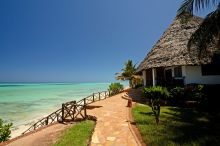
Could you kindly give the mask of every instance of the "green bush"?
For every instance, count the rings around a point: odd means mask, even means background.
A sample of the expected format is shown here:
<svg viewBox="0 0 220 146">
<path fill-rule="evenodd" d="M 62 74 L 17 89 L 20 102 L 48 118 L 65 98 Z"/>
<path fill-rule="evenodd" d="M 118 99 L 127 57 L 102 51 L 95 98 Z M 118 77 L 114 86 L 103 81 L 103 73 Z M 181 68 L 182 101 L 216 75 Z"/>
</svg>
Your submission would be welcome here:
<svg viewBox="0 0 220 146">
<path fill-rule="evenodd" d="M 11 132 L 10 128 L 12 127 L 12 123 L 6 124 L 5 125 L 2 119 L 0 119 L 0 142 L 2 142 L 8 140 L 10 137 Z"/>
<path fill-rule="evenodd" d="M 153 87 L 148 87 L 144 88 L 144 94 L 146 98 L 152 99 L 156 98 L 157 100 L 157 98 L 164 99 L 168 99 L 166 98 L 170 96 L 170 94 L 166 87 L 156 86 Z"/>
<path fill-rule="evenodd" d="M 123 85 L 119 83 L 112 83 L 109 85 L 109 89 L 108 90 L 110 91 L 111 95 L 113 95 L 117 94 L 121 91 L 123 90 Z"/>
<path fill-rule="evenodd" d="M 168 99 L 166 98 L 170 96 L 170 94 L 167 89 L 167 88 L 159 86 L 154 86 L 156 87 L 152 87 L 144 88 L 144 93 L 145 97 L 150 99 L 150 105 L 155 116 L 155 119 L 157 124 L 159 123 L 160 109 L 160 100 L 163 99 Z"/>
<path fill-rule="evenodd" d="M 171 89 L 170 90 L 170 95 L 171 93 L 170 97 L 172 97 L 170 99 L 171 103 L 175 104 L 180 103 L 178 102 L 184 100 L 185 96 L 185 91 L 184 87 L 175 87 Z"/>
<path fill-rule="evenodd" d="M 196 101 L 196 103 L 197 105 L 201 103 L 204 104 L 207 100 L 207 98 L 204 92 L 204 85 L 190 84 L 192 85 L 187 85 L 184 87 L 176 87 L 172 88 L 169 90 L 171 94 L 170 98 L 169 99 L 169 103 L 176 106 L 184 106 L 187 102 L 185 101 Z"/>
<path fill-rule="evenodd" d="M 194 87 L 191 97 L 192 100 L 197 100 L 195 101 L 201 102 L 203 100 L 204 96 L 203 92 L 204 86 L 205 85 L 198 85 Z"/>
<path fill-rule="evenodd" d="M 171 98 L 171 102 L 175 103 L 175 102 L 191 100 L 200 102 L 201 101 L 203 100 L 205 96 L 204 95 L 203 91 L 204 85 L 187 85 L 189 86 L 181 87 L 177 87 L 170 89 L 171 96 L 169 96 L 173 98 Z"/>
</svg>

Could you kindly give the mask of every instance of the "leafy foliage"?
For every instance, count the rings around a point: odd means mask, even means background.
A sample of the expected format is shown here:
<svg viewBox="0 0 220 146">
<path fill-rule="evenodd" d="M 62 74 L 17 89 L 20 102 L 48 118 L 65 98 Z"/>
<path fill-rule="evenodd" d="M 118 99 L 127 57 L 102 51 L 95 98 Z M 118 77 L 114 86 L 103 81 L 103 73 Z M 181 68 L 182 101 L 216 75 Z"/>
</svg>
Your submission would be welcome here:
<svg viewBox="0 0 220 146">
<path fill-rule="evenodd" d="M 170 96 L 170 94 L 166 87 L 156 86 L 152 86 L 154 87 L 148 87 L 144 88 L 144 91 L 145 97 L 150 98 L 148 99 L 159 98 L 164 99 Z"/>
<path fill-rule="evenodd" d="M 204 85 L 187 85 L 189 86 L 181 87 L 175 87 L 170 89 L 170 92 L 171 94 L 169 99 L 171 104 L 175 105 L 175 106 L 179 105 L 183 105 L 186 101 L 196 101 L 198 103 L 204 102 L 206 101 L 206 97 L 204 93 Z"/>
<path fill-rule="evenodd" d="M 112 83 L 109 85 L 109 89 L 108 89 L 111 93 L 111 95 L 115 95 L 116 94 L 123 90 L 123 85 L 119 83 Z"/>
<path fill-rule="evenodd" d="M 202 99 L 204 96 L 203 91 L 204 85 L 196 85 L 194 86 L 186 86 L 185 89 L 185 95 L 186 99 L 190 100 L 194 100 L 200 102 L 204 99 Z"/>
<path fill-rule="evenodd" d="M 170 102 L 175 105 L 179 104 L 179 102 L 185 99 L 185 92 L 184 87 L 175 87 L 171 89 L 170 90 L 170 95 L 171 93 L 170 98 L 171 96 L 170 101 Z"/>
<path fill-rule="evenodd" d="M 218 5 L 218 4 L 220 1 L 220 0 L 184 0 L 181 6 L 178 10 L 178 14 L 180 14 L 186 12 L 190 12 L 188 13 L 192 14 L 195 12 L 193 11 L 198 11 L 204 9 L 210 8 L 212 6 Z"/>
<path fill-rule="evenodd" d="M 154 86 L 156 87 L 152 87 L 144 88 L 144 93 L 145 97 L 149 98 L 150 100 L 150 105 L 155 116 L 156 121 L 157 125 L 159 123 L 160 111 L 160 100 L 163 99 L 167 99 L 165 98 L 169 97 L 170 93 L 168 92 L 167 88 L 159 86 Z"/>
<path fill-rule="evenodd" d="M 203 9 L 210 8 L 210 6 L 217 6 L 217 9 L 214 11 L 208 14 L 200 26 L 191 37 L 188 43 L 188 48 L 194 47 L 198 49 L 196 50 L 199 50 L 199 57 L 204 57 L 201 55 L 205 55 L 209 53 L 207 48 L 214 44 L 220 51 L 220 0 L 185 0 L 182 4 L 178 11 L 178 15 L 180 15 L 186 12 L 187 12 L 193 15 L 195 10 L 196 11 L 203 10 Z"/>
<path fill-rule="evenodd" d="M 11 132 L 10 128 L 12 127 L 12 123 L 6 124 L 5 125 L 2 119 L 0 119 L 0 142 L 7 141 L 10 137 Z"/>
<path fill-rule="evenodd" d="M 202 52 L 206 52 L 209 50 L 207 49 L 211 44 L 215 44 L 220 50 L 220 4 L 219 7 L 216 11 L 212 12 L 206 16 L 206 17 L 203 22 L 200 26 L 191 37 L 188 43 L 188 47 L 189 49 L 192 47 L 196 47 L 198 48 L 200 52 L 199 53 L 200 58 L 202 54 Z"/>
<path fill-rule="evenodd" d="M 136 69 L 136 65 L 133 65 L 133 64 L 132 60 L 127 60 L 129 61 L 125 62 L 124 67 L 125 68 L 123 68 L 121 73 L 116 73 L 117 76 L 116 77 L 117 80 L 129 80 L 129 85 L 130 87 L 134 87 L 136 85 L 140 84 L 141 81 L 142 83 L 142 78 L 140 77 L 141 76 L 135 75 Z"/>
<path fill-rule="evenodd" d="M 170 91 L 173 97 L 181 98 L 184 97 L 184 88 L 182 87 L 175 87 L 170 90 Z"/>
</svg>

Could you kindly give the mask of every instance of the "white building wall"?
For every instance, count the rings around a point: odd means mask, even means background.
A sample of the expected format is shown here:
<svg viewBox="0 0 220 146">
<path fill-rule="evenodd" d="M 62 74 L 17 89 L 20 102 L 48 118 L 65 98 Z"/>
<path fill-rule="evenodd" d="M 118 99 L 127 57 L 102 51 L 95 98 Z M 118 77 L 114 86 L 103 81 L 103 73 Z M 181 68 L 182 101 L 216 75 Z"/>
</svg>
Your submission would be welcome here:
<svg viewBox="0 0 220 146">
<path fill-rule="evenodd" d="M 183 66 L 182 68 L 183 74 L 184 77 L 185 75 L 185 84 L 195 83 L 200 84 L 220 84 L 220 75 L 210 75 L 202 76 L 201 66 Z"/>
</svg>

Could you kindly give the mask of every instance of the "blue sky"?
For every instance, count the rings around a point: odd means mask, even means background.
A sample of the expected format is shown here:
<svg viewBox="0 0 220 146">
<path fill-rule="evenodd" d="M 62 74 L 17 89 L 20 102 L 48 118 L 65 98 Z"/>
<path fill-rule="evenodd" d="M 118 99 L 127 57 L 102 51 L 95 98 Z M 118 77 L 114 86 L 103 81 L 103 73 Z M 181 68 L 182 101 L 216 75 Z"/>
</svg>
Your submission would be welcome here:
<svg viewBox="0 0 220 146">
<path fill-rule="evenodd" d="M 101 0 L 9 0 L 0 0 L 0 82 L 105 82 L 114 81 L 114 73 L 119 72 L 126 60 L 131 59 L 136 63 L 140 63 L 147 53 L 176 16 L 176 12 L 182 0 Z M 198 14 L 203 16 L 205 14 Z"/>
</svg>

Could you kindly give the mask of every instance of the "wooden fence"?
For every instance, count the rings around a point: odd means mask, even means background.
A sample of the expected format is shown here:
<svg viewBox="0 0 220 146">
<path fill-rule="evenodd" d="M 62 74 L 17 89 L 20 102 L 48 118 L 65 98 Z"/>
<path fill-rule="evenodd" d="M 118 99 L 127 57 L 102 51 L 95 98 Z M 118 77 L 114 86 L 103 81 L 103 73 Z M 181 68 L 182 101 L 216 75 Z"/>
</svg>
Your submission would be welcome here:
<svg viewBox="0 0 220 146">
<path fill-rule="evenodd" d="M 101 91 L 103 92 L 94 93 L 91 95 L 78 101 L 79 102 L 73 101 L 67 102 L 62 104 L 62 108 L 61 108 L 47 116 L 43 118 L 34 124 L 28 129 L 24 132 L 21 134 L 24 134 L 32 131 L 37 130 L 37 129 L 53 123 L 58 122 L 60 123 L 72 121 L 82 120 L 87 118 L 86 106 L 89 104 L 93 103 L 93 102 L 105 99 L 111 96 L 112 95 L 110 91 Z"/>
</svg>

